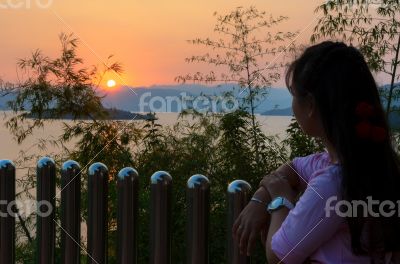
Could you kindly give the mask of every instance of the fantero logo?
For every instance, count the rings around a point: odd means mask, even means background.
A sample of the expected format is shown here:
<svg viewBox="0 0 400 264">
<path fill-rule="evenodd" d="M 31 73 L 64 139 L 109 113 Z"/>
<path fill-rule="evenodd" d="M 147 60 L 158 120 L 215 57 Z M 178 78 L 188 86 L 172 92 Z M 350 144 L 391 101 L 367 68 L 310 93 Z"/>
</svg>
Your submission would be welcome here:
<svg viewBox="0 0 400 264">
<path fill-rule="evenodd" d="M 45 9 L 50 8 L 53 2 L 53 0 L 0 0 L 0 9 L 25 9 L 38 8 Z"/>
</svg>

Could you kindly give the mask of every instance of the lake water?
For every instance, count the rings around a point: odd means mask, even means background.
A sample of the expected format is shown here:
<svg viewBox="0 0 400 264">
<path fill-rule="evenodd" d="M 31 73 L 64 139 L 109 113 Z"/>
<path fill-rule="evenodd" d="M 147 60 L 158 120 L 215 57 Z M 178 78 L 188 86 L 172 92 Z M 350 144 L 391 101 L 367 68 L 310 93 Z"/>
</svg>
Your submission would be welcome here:
<svg viewBox="0 0 400 264">
<path fill-rule="evenodd" d="M 56 139 L 61 134 L 64 121 L 47 122 L 43 128 L 35 130 L 33 135 L 29 136 L 22 144 L 17 144 L 4 124 L 5 120 L 1 120 L 0 131 L 1 144 L 0 145 L 0 159 L 8 159 L 13 160 L 17 159 L 21 152 L 25 152 L 25 155 L 36 154 L 47 155 L 58 152 L 57 147 L 50 147 L 44 150 L 41 150 L 33 146 L 41 139 Z M 279 135 L 282 139 L 285 135 L 285 131 L 290 123 L 291 117 L 285 116 L 256 116 L 262 127 L 263 132 L 269 135 Z M 158 123 L 164 126 L 171 126 L 177 122 L 178 114 L 176 113 L 157 113 L 157 117 L 159 118 Z M 8 114 L 7 112 L 3 112 L 3 114 Z M 141 121 L 133 121 L 136 122 L 143 122 Z M 72 121 L 66 121 L 67 123 Z"/>
</svg>

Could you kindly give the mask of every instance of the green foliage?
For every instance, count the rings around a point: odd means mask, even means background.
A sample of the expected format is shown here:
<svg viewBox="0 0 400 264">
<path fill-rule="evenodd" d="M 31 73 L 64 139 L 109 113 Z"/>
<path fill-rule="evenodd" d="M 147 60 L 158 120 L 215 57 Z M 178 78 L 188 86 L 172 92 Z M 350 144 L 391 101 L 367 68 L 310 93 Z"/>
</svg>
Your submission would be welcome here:
<svg viewBox="0 0 400 264">
<path fill-rule="evenodd" d="M 290 160 L 296 157 L 301 157 L 309 155 L 313 153 L 320 152 L 324 150 L 324 146 L 321 141 L 317 140 L 306 135 L 301 129 L 295 118 L 292 118 L 290 125 L 286 131 L 288 135 L 286 139 L 282 142 L 290 149 Z"/>
<path fill-rule="evenodd" d="M 16 247 L 16 253 L 15 251 L 16 257 L 16 259 L 17 263 L 26 264 L 33 264 L 35 263 L 34 259 L 35 253 L 35 246 L 34 242 L 31 243 L 27 242 L 25 243 L 18 243 Z"/>
<path fill-rule="evenodd" d="M 392 106 L 392 102 L 395 100 L 394 95 L 399 88 L 394 84 L 400 78 L 398 67 L 400 60 L 400 22 L 398 19 L 400 12 L 400 4 L 398 0 L 373 1 L 365 0 L 329 0 L 317 7 L 316 12 L 321 14 L 317 24 L 314 29 L 314 33 L 311 38 L 312 43 L 324 37 L 338 38 L 357 46 L 366 59 L 371 70 L 388 75 L 391 79 L 389 88 L 386 99 L 386 111 L 388 117 L 391 112 L 396 111 Z"/>
<path fill-rule="evenodd" d="M 280 72 L 286 65 L 284 58 L 287 53 L 293 52 L 295 47 L 292 40 L 297 33 L 272 30 L 289 19 L 283 16 L 274 17 L 252 6 L 248 8 L 238 7 L 224 15 L 215 13 L 216 21 L 214 32 L 218 35 L 214 38 L 198 38 L 187 41 L 191 44 L 203 46 L 209 49 L 208 53 L 201 55 L 196 55 L 186 58 L 186 63 L 205 63 L 212 67 L 209 73 L 196 72 L 195 74 L 179 75 L 175 80 L 181 83 L 191 82 L 210 83 L 233 83 L 240 88 L 241 108 L 251 113 L 252 141 L 256 150 L 256 159 L 261 162 L 260 152 L 263 139 L 258 137 L 255 111 L 259 104 L 267 97 L 269 88 L 280 79 Z"/>
<path fill-rule="evenodd" d="M 185 230 L 187 222 L 186 199 L 186 184 L 189 177 L 195 174 L 202 174 L 207 176 L 211 182 L 210 248 L 210 257 L 213 263 L 226 263 L 227 219 L 226 189 L 229 183 L 236 179 L 244 179 L 250 182 L 253 186 L 257 186 L 260 178 L 275 169 L 278 164 L 283 164 L 286 153 L 281 153 L 282 149 L 276 148 L 277 144 L 275 137 L 268 138 L 260 132 L 259 138 L 265 137 L 265 146 L 261 152 L 265 158 L 259 164 L 255 159 L 255 149 L 251 144 L 249 131 L 253 128 L 249 125 L 250 115 L 246 112 L 240 110 L 226 115 L 187 113 L 183 114 L 175 126 L 171 128 L 164 128 L 157 126 L 153 120 L 147 122 L 143 144 L 144 149 L 140 149 L 136 155 L 135 166 L 141 174 L 141 178 L 148 179 L 157 170 L 167 170 L 173 177 L 173 215 L 172 228 L 173 232 L 172 257 L 175 263 L 184 263 L 186 257 L 183 250 L 186 246 L 185 235 Z M 140 263 L 146 263 L 149 259 L 148 242 L 149 210 L 149 187 L 146 182 L 140 195 L 142 206 L 140 224 Z M 259 246 L 254 258 L 257 263 L 265 262 L 264 250 Z M 155 139 L 159 143 L 155 145 L 151 144 Z M 157 133 L 154 133 L 153 127 L 157 127 Z"/>
<path fill-rule="evenodd" d="M 29 76 L 26 80 L 4 91 L 15 94 L 17 98 L 7 103 L 16 114 L 8 120 L 6 125 L 15 136 L 19 144 L 27 136 L 33 132 L 35 128 L 43 127 L 43 117 L 46 115 L 53 119 L 57 119 L 61 118 L 66 114 L 71 114 L 74 121 L 80 118 L 103 119 L 107 115 L 101 103 L 101 98 L 96 91 L 97 86 L 96 81 L 101 79 L 105 72 L 112 71 L 119 73 L 122 71 L 120 64 L 116 63 L 110 64 L 101 73 L 95 65 L 90 69 L 83 67 L 83 60 L 77 56 L 76 52 L 78 40 L 71 35 L 60 34 L 60 40 L 62 48 L 60 57 L 55 59 L 45 56 L 38 50 L 32 53 L 30 58 L 20 60 L 18 66 L 21 71 Z M 34 117 L 30 122 L 25 122 L 28 117 Z"/>
<path fill-rule="evenodd" d="M 117 210 L 117 179 L 117 175 L 120 169 L 133 166 L 132 144 L 136 144 L 141 137 L 141 130 L 135 126 L 138 126 L 131 122 L 96 120 L 98 121 L 76 121 L 72 125 L 64 124 L 63 133 L 60 140 L 64 142 L 78 139 L 73 150 L 68 152 L 69 158 L 78 162 L 86 167 L 95 162 L 101 162 L 107 165 L 109 171 L 108 222 L 109 238 L 108 253 L 110 263 L 116 263 L 116 254 L 117 250 L 116 246 Z M 82 187 L 82 201 L 81 205 L 82 221 L 86 222 L 87 218 L 88 191 L 87 190 L 87 168 L 82 168 L 84 169 L 81 175 Z"/>
<path fill-rule="evenodd" d="M 78 41 L 71 35 L 60 34 L 61 52 L 60 57 L 53 59 L 45 56 L 39 51 L 33 52 L 30 58 L 19 60 L 18 67 L 29 77 L 20 83 L 15 85 L 0 83 L 1 95 L 15 94 L 15 99 L 7 103 L 13 111 L 13 115 L 9 116 L 6 125 L 19 144 L 36 129 L 62 118 L 67 114 L 72 116 L 72 122 L 64 122 L 63 134 L 57 139 L 42 139 L 34 146 L 43 150 L 49 145 L 59 146 L 63 152 L 55 154 L 47 153 L 55 159 L 58 169 L 66 159 L 74 159 L 82 165 L 82 221 L 85 222 L 87 217 L 87 166 L 96 161 L 106 163 L 110 172 L 109 185 L 109 216 L 108 227 L 111 237 L 115 236 L 116 222 L 116 184 L 115 177 L 119 169 L 133 164 L 132 152 L 130 148 L 140 136 L 140 129 L 136 128 L 134 123 L 130 123 L 106 120 L 107 114 L 101 103 L 102 98 L 97 90 L 103 76 L 107 71 L 112 71 L 118 74 L 123 71 L 119 63 L 112 63 L 105 65 L 102 71 L 94 66 L 88 69 L 83 66 L 83 59 L 77 56 L 76 52 Z M 34 260 L 35 248 L 34 225 L 36 214 L 19 217 L 16 233 L 20 238 L 17 242 L 17 258 L 20 263 L 28 263 L 26 259 Z M 17 199 L 35 198 L 31 190 L 36 187 L 35 168 L 31 163 L 39 159 L 37 155 L 27 155 L 22 151 L 20 158 L 16 163 L 19 169 L 24 169 L 27 174 L 18 180 L 17 185 L 23 190 L 17 195 Z M 109 242 L 110 261 L 115 263 L 116 247 L 115 242 Z M 56 259 L 60 259 L 60 229 L 56 235 L 57 246 Z M 60 208 L 56 207 L 56 221 L 59 221 Z M 74 144 L 74 148 L 69 150 L 66 146 L 69 142 Z M 57 186 L 60 187 L 60 179 L 57 177 Z M 79 120 L 82 118 L 91 120 L 88 121 Z M 60 204 L 59 195 L 56 199 Z"/>
<path fill-rule="evenodd" d="M 400 130 L 398 130 L 394 132 L 394 146 L 396 147 L 395 150 L 396 150 L 398 155 L 400 156 Z"/>
</svg>

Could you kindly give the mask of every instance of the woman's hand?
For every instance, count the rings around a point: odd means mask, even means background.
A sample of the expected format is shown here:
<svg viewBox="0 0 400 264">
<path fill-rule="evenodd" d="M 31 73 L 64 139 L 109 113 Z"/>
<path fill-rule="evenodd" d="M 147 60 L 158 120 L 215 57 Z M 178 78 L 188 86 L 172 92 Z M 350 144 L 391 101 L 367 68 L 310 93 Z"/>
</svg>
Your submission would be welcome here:
<svg viewBox="0 0 400 264">
<path fill-rule="evenodd" d="M 267 247 L 266 246 L 266 242 L 268 234 L 268 228 L 267 226 L 263 228 L 262 228 L 260 236 L 262 245 L 263 245 L 263 248 Z"/>
<path fill-rule="evenodd" d="M 297 186 L 298 184 L 297 174 L 286 164 L 284 164 L 276 171 L 264 177 L 260 183 L 260 187 L 254 196 L 266 203 L 264 205 L 254 202 L 250 202 L 243 210 L 235 222 L 232 229 L 233 237 L 237 242 L 240 250 L 242 254 L 250 255 L 254 247 L 256 241 L 262 234 L 262 242 L 265 242 L 265 237 L 268 231 L 269 217 L 270 217 L 265 206 L 273 199 L 278 196 L 282 196 L 293 202 L 297 193 L 293 188 Z M 278 174 L 281 177 L 287 177 L 288 180 L 280 181 L 276 178 Z M 269 194 L 269 190 L 273 191 L 273 196 Z"/>
<path fill-rule="evenodd" d="M 250 256 L 256 241 L 259 237 L 262 229 L 266 227 L 268 222 L 268 214 L 265 206 L 259 203 L 254 202 L 250 202 L 243 210 L 239 216 L 236 220 L 233 226 L 233 238 L 237 241 L 241 254 L 246 255 Z"/>
</svg>

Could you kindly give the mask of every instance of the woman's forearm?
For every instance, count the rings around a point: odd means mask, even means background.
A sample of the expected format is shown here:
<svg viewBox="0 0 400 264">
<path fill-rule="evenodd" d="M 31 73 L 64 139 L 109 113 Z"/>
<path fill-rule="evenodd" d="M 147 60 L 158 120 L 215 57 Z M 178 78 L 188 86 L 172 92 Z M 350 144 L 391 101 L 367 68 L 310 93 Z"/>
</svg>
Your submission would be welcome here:
<svg viewBox="0 0 400 264">
<path fill-rule="evenodd" d="M 290 163 L 285 163 L 275 170 L 277 173 L 285 175 L 291 187 L 297 192 L 301 191 L 299 187 L 300 185 L 300 181 L 299 177 L 297 173 L 293 168 L 293 165 Z M 266 187 L 264 186 L 260 186 L 253 196 L 254 197 L 264 202 L 266 205 L 270 203 L 272 199 Z M 267 176 L 264 177 L 268 177 L 268 174 Z"/>
<path fill-rule="evenodd" d="M 293 163 L 292 165 L 291 161 L 280 166 L 276 171 L 276 172 L 281 173 L 286 176 L 289 183 L 293 189 L 297 189 L 299 187 L 301 178 L 300 180 L 298 173 L 294 170 Z"/>
<path fill-rule="evenodd" d="M 270 247 L 271 245 L 271 240 L 272 236 L 280 227 L 287 215 L 286 209 L 282 208 L 280 212 L 275 212 L 274 220 L 270 214 L 269 216 L 267 227 L 267 236 L 263 238 L 265 239 L 263 244 L 266 246 L 267 256 L 269 252 L 270 258 L 270 263 L 276 263 L 272 260 L 276 260 L 276 256 L 273 253 Z M 301 180 L 297 172 L 293 169 L 293 165 L 291 163 L 287 163 L 282 165 L 277 169 L 275 171 L 276 173 L 284 175 L 289 184 L 294 192 L 298 195 L 302 191 L 300 187 Z M 271 202 L 272 199 L 270 194 L 265 186 L 261 186 L 255 194 L 258 199 L 262 198 L 267 204 Z"/>
<path fill-rule="evenodd" d="M 263 187 L 259 187 L 257 191 L 254 193 L 253 197 L 254 197 L 262 201 L 266 204 L 270 203 L 271 201 L 271 197 L 268 191 L 264 188 Z"/>
<path fill-rule="evenodd" d="M 292 204 L 294 204 L 298 192 L 299 180 L 291 166 L 287 165 L 283 167 L 279 168 L 285 177 L 283 177 L 277 173 L 271 175 L 270 178 L 266 179 L 263 183 L 267 188 L 266 188 L 272 199 L 274 199 L 278 197 L 282 197 L 288 201 Z M 272 238 L 275 233 L 281 228 L 282 224 L 289 213 L 289 208 L 284 205 L 282 205 L 270 212 L 270 223 L 267 236 L 266 244 L 265 248 L 268 261 L 269 264 L 281 263 L 279 259 L 275 254 L 272 249 Z M 289 178 L 292 182 L 292 185 L 289 181 Z"/>
<path fill-rule="evenodd" d="M 299 192 L 303 191 L 301 187 L 301 180 L 298 174 L 294 169 L 293 163 L 289 162 L 282 165 L 277 169 L 273 172 L 284 175 L 292 188 L 298 192 Z M 267 177 L 268 177 L 268 175 L 264 176 Z"/>
<path fill-rule="evenodd" d="M 266 254 L 267 259 L 269 264 L 273 264 L 278 263 L 281 261 L 279 259 L 272 250 L 271 245 L 272 237 L 278 230 L 287 216 L 289 212 L 289 210 L 285 207 L 283 207 L 272 213 L 270 219 L 270 223 L 268 231 L 267 240 L 265 244 Z"/>
</svg>

